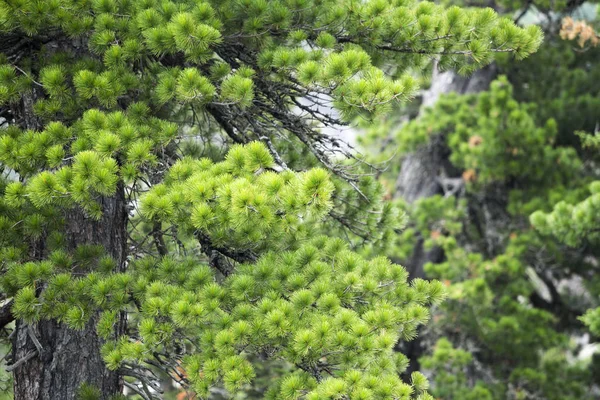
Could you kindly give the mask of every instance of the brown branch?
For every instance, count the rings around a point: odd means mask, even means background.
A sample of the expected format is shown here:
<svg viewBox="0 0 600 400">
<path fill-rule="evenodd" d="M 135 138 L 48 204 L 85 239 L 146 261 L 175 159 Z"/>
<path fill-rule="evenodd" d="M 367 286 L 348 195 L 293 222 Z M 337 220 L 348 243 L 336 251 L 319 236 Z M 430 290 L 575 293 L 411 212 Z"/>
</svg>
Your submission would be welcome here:
<svg viewBox="0 0 600 400">
<path fill-rule="evenodd" d="M 515 25 L 519 23 L 520 21 L 529 10 L 533 2 L 533 0 L 528 0 L 525 6 L 518 16 L 516 17 L 514 21 Z"/>
<path fill-rule="evenodd" d="M 344 43 L 349 43 L 367 46 L 372 46 L 378 50 L 389 51 L 399 53 L 430 55 L 462 55 L 469 56 L 474 53 L 470 50 L 442 51 L 432 51 L 421 49 L 419 50 L 408 47 L 398 47 L 390 44 L 376 45 L 370 45 L 367 43 L 362 43 L 351 37 L 339 37 L 337 42 Z M 505 49 L 496 48 L 498 49 L 490 49 L 489 52 L 498 53 L 513 52 L 516 50 L 511 48 Z"/>
<path fill-rule="evenodd" d="M 29 351 L 25 356 L 17 361 L 14 364 L 8 365 L 4 368 L 7 372 L 11 372 L 34 357 L 38 354 L 37 351 Z"/>
</svg>

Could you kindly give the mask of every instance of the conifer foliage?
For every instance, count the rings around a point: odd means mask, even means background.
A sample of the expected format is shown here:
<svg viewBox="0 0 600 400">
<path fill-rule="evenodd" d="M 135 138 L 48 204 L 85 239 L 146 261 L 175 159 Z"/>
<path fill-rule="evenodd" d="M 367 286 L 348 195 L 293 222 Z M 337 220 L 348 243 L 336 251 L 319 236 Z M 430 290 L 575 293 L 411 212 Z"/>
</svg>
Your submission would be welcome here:
<svg viewBox="0 0 600 400">
<path fill-rule="evenodd" d="M 392 132 L 400 158 L 416 150 L 428 156 L 435 151 L 437 171 L 436 194 L 410 203 L 400 198 L 395 200 L 408 214 L 409 226 L 385 252 L 395 260 L 410 262 L 420 241 L 426 255 L 423 276 L 443 280 L 448 287 L 448 295 L 422 336 L 422 353 L 417 352 L 423 372 L 431 377 L 431 394 L 441 398 L 480 399 L 596 399 L 599 390 L 598 371 L 600 358 L 596 352 L 600 324 L 598 228 L 599 224 L 598 135 L 592 132 L 597 126 L 595 75 L 599 72 L 595 48 L 584 54 L 572 43 L 566 44 L 555 31 L 555 37 L 545 42 L 536 54 L 516 67 L 498 58 L 496 68 L 506 74 L 491 82 L 489 89 L 476 94 L 445 94 L 435 104 Z M 390 134 L 385 129 L 371 129 L 369 140 Z M 391 170 L 382 177 L 391 183 L 399 171 Z M 540 66 L 552 63 L 561 67 L 540 70 Z"/>
<path fill-rule="evenodd" d="M 325 223 L 351 225 L 361 216 L 332 208 L 344 193 L 358 193 L 364 212 L 380 213 L 363 204 L 379 204 L 380 187 L 337 159 L 336 154 L 357 158 L 319 127 L 343 124 L 358 115 L 369 120 L 389 109 L 394 102 L 408 100 L 418 88 L 407 69 L 423 67 L 434 55 L 441 65 L 471 71 L 490 62 L 494 53 L 512 53 L 520 59 L 537 49 L 542 37 L 538 28 L 522 29 L 488 9 L 468 10 L 412 1 L 278 0 L 207 1 L 129 0 L 1 0 L 0 5 L 0 162 L 4 173 L 0 188 L 1 289 L 10 313 L 16 320 L 10 369 L 14 374 L 16 399 L 118 398 L 123 385 L 144 399 L 159 398 L 166 387 L 159 382 L 169 377 L 200 398 L 209 397 L 211 388 L 220 387 L 232 393 L 248 388 L 264 360 L 283 360 L 286 372 L 269 380 L 267 399 L 429 399 L 427 381 L 417 372 L 407 384 L 398 377 L 406 367 L 406 358 L 392 351 L 397 341 L 414 339 L 417 327 L 428 320 L 430 306 L 443 298 L 442 284 L 417 279 L 408 284 L 405 269 L 382 258 L 365 259 L 349 249 L 342 239 L 320 236 Z M 324 111 L 323 104 L 335 107 L 340 113 Z"/>
</svg>

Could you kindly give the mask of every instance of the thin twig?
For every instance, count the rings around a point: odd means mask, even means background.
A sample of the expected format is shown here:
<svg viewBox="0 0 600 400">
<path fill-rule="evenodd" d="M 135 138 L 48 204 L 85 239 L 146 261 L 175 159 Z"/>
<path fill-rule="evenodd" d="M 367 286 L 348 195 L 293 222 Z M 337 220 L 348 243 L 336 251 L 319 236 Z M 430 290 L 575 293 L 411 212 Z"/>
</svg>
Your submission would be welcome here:
<svg viewBox="0 0 600 400">
<path fill-rule="evenodd" d="M 23 357 L 19 360 L 14 363 L 14 364 L 5 366 L 5 370 L 8 372 L 11 372 L 34 357 L 38 354 L 37 351 L 30 350 L 24 357 Z"/>
</svg>

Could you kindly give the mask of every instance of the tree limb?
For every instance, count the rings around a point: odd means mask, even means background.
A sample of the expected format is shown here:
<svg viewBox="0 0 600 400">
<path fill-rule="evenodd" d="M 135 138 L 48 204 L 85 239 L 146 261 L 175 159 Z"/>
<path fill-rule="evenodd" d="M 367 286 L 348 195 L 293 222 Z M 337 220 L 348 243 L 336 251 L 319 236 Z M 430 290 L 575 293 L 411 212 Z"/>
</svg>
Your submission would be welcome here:
<svg viewBox="0 0 600 400">
<path fill-rule="evenodd" d="M 250 250 L 240 250 L 225 246 L 221 246 L 215 245 L 207 234 L 197 231 L 195 235 L 201 245 L 202 252 L 208 256 L 210 260 L 210 265 L 218 270 L 225 276 L 230 275 L 233 271 L 232 267 L 223 256 L 231 259 L 239 263 L 253 263 L 258 259 L 258 255 Z"/>
<path fill-rule="evenodd" d="M 7 325 L 14 321 L 15 319 L 12 313 L 12 306 L 14 302 L 15 301 L 11 300 L 9 302 L 3 305 L 0 309 L 0 329 L 2 329 Z"/>
</svg>

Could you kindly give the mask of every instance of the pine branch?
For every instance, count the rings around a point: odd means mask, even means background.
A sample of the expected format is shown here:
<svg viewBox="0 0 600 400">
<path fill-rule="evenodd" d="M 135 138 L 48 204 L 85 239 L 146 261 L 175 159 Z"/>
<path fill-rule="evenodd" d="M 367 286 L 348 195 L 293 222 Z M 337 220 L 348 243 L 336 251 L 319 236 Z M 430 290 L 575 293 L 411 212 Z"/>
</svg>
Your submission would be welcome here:
<svg viewBox="0 0 600 400">
<path fill-rule="evenodd" d="M 232 118 L 228 118 L 228 113 L 224 109 L 228 106 L 219 106 L 210 104 L 206 106 L 206 110 L 215 120 L 235 143 L 246 143 L 249 141 L 241 134 L 236 133 L 236 129 L 232 123 Z"/>
<path fill-rule="evenodd" d="M 161 225 L 159 222 L 155 222 L 151 233 L 154 239 L 154 242 L 156 247 L 158 251 L 161 256 L 164 256 L 168 254 L 168 250 L 164 240 L 163 235 L 161 229 Z"/>
<path fill-rule="evenodd" d="M 15 364 L 8 365 L 4 368 L 7 372 L 11 372 L 13 371 L 21 365 L 25 363 L 36 356 L 39 353 L 36 351 L 29 351 L 25 356 L 14 363 Z"/>
<path fill-rule="evenodd" d="M 474 53 L 470 50 L 462 50 L 440 51 L 421 50 L 408 47 L 400 47 L 389 44 L 372 46 L 378 50 L 409 54 L 432 55 L 458 55 L 469 56 Z M 339 37 L 338 41 L 342 43 L 350 43 L 365 46 L 370 44 L 363 43 L 351 37 Z M 505 49 L 497 48 L 495 49 L 491 49 L 488 51 L 495 53 L 507 53 L 514 52 L 516 49 L 509 48 Z"/>
<path fill-rule="evenodd" d="M 226 265 L 227 262 L 224 260 L 222 256 L 229 258 L 239 263 L 255 263 L 259 256 L 250 250 L 240 250 L 225 246 L 219 246 L 214 244 L 208 235 L 197 231 L 195 235 L 201 245 L 202 251 L 205 254 L 209 257 L 211 266 L 226 276 L 230 275 L 233 271 L 233 269 L 230 265 Z"/>
<path fill-rule="evenodd" d="M 514 21 L 517 25 L 519 22 L 529 10 L 532 4 L 533 4 L 533 0 L 528 0 L 524 8 L 523 9 L 515 19 Z"/>
</svg>

